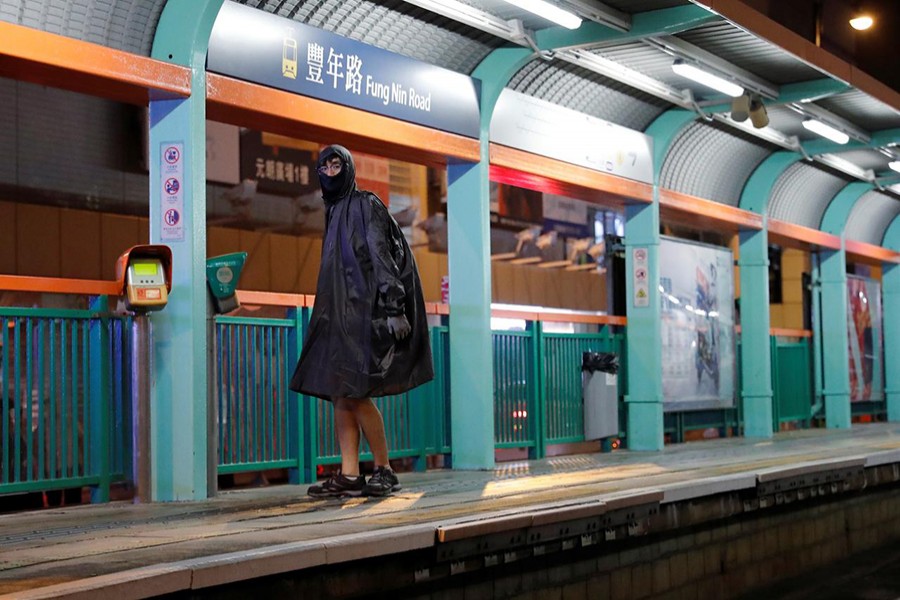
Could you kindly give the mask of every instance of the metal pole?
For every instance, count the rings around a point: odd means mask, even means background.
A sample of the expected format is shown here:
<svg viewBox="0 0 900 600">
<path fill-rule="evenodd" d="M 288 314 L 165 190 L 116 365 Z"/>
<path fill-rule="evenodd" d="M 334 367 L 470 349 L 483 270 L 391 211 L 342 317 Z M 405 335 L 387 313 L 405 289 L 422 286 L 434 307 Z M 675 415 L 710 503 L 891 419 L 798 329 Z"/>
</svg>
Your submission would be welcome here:
<svg viewBox="0 0 900 600">
<path fill-rule="evenodd" d="M 152 501 L 151 468 L 151 451 L 150 373 L 152 372 L 151 333 L 149 319 L 146 314 L 135 314 L 132 323 L 132 382 L 133 386 L 132 401 L 133 471 L 133 481 L 135 488 L 134 503 L 146 503 Z"/>
<path fill-rule="evenodd" d="M 207 320 L 208 350 L 207 365 L 208 369 L 207 398 L 207 497 L 213 497 L 217 495 L 218 481 L 218 441 L 219 429 L 218 406 L 218 382 L 217 378 L 218 366 L 218 359 L 215 311 L 207 293 Z"/>
</svg>

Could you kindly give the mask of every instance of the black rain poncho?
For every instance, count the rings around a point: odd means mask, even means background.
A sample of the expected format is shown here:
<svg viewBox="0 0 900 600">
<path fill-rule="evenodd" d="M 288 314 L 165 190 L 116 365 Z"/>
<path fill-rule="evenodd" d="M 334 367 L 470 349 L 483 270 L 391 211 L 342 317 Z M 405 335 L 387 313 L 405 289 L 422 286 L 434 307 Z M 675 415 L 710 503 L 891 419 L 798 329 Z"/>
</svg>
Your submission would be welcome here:
<svg viewBox="0 0 900 600">
<path fill-rule="evenodd" d="M 344 163 L 341 173 L 333 177 L 319 174 L 326 206 L 326 224 L 315 301 L 301 355 L 289 386 L 293 391 L 325 399 L 378 397 L 403 393 L 434 378 L 428 328 L 420 282 L 413 256 L 403 234 L 377 195 L 356 189 L 355 168 L 351 155 L 344 147 L 333 145 L 321 151 L 318 164 L 321 168 L 330 157 L 339 156 Z M 405 314 L 411 326 L 411 333 L 398 342 L 388 330 L 387 317 Z"/>
</svg>

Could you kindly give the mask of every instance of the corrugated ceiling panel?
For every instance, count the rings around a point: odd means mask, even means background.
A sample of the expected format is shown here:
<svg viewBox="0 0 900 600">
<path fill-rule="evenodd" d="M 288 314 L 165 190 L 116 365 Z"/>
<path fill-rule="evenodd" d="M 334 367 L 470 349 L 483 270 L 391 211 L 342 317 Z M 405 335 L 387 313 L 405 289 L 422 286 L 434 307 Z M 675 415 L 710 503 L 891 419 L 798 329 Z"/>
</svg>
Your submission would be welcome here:
<svg viewBox="0 0 900 600">
<path fill-rule="evenodd" d="M 873 190 L 860 198 L 854 206 L 848 218 L 844 232 L 846 238 L 877 245 L 881 245 L 885 232 L 891 223 L 900 213 L 900 200 L 877 191 Z"/>
<path fill-rule="evenodd" d="M 872 149 L 862 149 L 836 153 L 833 155 L 846 160 L 863 169 L 873 169 L 876 173 L 881 170 L 888 170 L 887 165 L 890 159 L 879 151 Z"/>
<path fill-rule="evenodd" d="M 140 55 L 149 56 L 156 27 L 166 0 L 0 0 L 0 20 L 118 49 Z"/>
<path fill-rule="evenodd" d="M 375 2 L 366 0 L 323 0 L 305 3 L 280 0 L 232 0 L 272 13 L 425 62 L 469 75 L 489 52 L 503 43 L 501 39 L 399 0 Z"/>
<path fill-rule="evenodd" d="M 700 47 L 720 58 L 776 84 L 781 84 L 824 78 L 823 74 L 808 66 L 772 44 L 754 36 L 726 22 L 716 22 L 681 33 L 677 37 Z"/>
<path fill-rule="evenodd" d="M 657 47 L 639 42 L 602 46 L 588 50 L 591 52 L 606 59 L 619 63 L 632 70 L 645 75 L 678 90 L 690 89 L 696 99 L 721 98 L 721 94 L 697 82 L 677 74 L 672 69 L 675 58 L 667 52 Z"/>
<path fill-rule="evenodd" d="M 773 152 L 775 148 L 749 135 L 743 136 L 732 129 L 716 123 L 695 122 L 682 130 L 672 144 L 664 160 L 660 177 L 660 186 L 732 206 L 737 206 L 746 180 L 763 160 Z"/>
<path fill-rule="evenodd" d="M 571 64 L 560 61 L 549 62 L 539 59 L 530 62 L 513 77 L 508 86 L 514 90 L 633 129 L 643 131 L 661 113 L 669 107 L 668 103 L 616 81 Z"/>
<path fill-rule="evenodd" d="M 900 127 L 900 110 L 891 107 L 857 90 L 853 90 L 834 96 L 819 100 L 815 103 L 842 117 L 849 120 L 870 131 L 875 131 Z"/>
<path fill-rule="evenodd" d="M 768 215 L 773 218 L 808 227 L 818 229 L 827 206 L 838 192 L 850 182 L 849 178 L 841 177 L 831 172 L 808 163 L 800 162 L 789 167 L 775 183 L 769 202 Z"/>
</svg>

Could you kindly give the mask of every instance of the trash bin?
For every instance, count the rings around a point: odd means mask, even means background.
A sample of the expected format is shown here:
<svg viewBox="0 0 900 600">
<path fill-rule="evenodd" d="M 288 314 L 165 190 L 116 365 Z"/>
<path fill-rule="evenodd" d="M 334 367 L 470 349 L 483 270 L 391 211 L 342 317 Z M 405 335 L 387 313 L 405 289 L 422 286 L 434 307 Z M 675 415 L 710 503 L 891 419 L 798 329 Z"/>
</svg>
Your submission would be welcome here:
<svg viewBox="0 0 900 600">
<path fill-rule="evenodd" d="M 617 378 L 618 364 L 618 356 L 612 353 L 598 352 L 583 352 L 582 367 L 585 440 L 597 440 L 619 435 Z"/>
</svg>

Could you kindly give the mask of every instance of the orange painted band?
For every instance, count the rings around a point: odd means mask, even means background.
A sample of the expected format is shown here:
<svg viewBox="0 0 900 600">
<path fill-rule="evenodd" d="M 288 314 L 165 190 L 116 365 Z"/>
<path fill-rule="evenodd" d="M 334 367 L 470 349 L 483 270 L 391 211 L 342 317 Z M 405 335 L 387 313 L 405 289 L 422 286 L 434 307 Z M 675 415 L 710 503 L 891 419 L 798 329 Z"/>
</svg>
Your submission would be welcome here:
<svg viewBox="0 0 900 600">
<path fill-rule="evenodd" d="M 661 188 L 659 192 L 660 206 L 697 215 L 720 222 L 729 223 L 741 227 L 759 230 L 763 228 L 762 216 L 756 213 L 724 204 L 667 189 Z"/>
<path fill-rule="evenodd" d="M 64 278 L 39 277 L 0 275 L 0 290 L 46 293 L 118 296 L 123 292 L 119 283 L 115 281 L 68 279 Z"/>
<path fill-rule="evenodd" d="M 238 301 L 242 304 L 265 306 L 306 307 L 308 295 L 300 294 L 237 290 L 236 294 Z"/>
<path fill-rule="evenodd" d="M 0 76 L 33 83 L 66 89 L 99 97 L 145 106 L 151 98 L 186 97 L 191 94 L 191 72 L 188 68 L 103 46 L 0 21 Z"/>
<path fill-rule="evenodd" d="M 497 144 L 490 143 L 491 180 L 541 190 L 547 190 L 601 204 L 620 203 L 624 200 L 652 202 L 653 194 L 653 185 L 632 180 Z"/>
<path fill-rule="evenodd" d="M 841 241 L 839 237 L 822 231 L 791 223 L 774 219 L 768 219 L 767 226 L 771 241 L 778 241 L 780 237 L 809 244 L 819 247 L 837 250 L 841 249 Z"/>
</svg>

